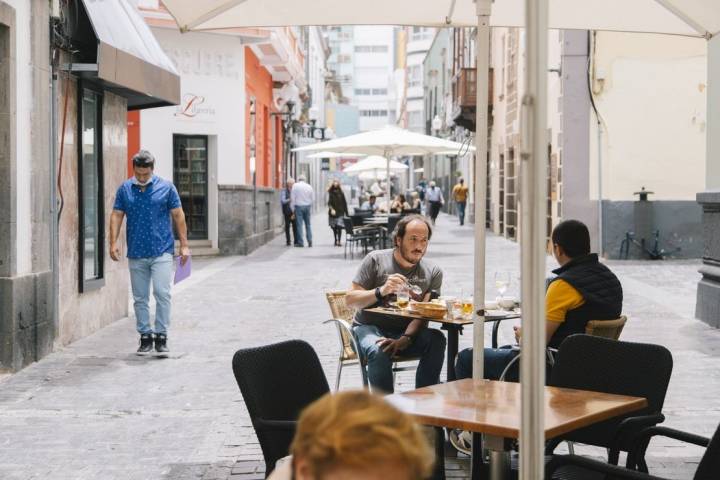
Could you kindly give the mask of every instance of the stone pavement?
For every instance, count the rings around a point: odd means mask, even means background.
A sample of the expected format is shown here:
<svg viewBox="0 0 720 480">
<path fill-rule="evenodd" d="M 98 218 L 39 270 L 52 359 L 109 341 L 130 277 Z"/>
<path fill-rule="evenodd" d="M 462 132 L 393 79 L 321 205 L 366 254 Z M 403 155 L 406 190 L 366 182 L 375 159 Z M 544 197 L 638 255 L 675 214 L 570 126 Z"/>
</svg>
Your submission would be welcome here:
<svg viewBox="0 0 720 480">
<path fill-rule="evenodd" d="M 230 367 L 236 349 L 294 338 L 308 340 L 318 352 L 331 386 L 334 382 L 338 349 L 335 330 L 320 323 L 330 316 L 323 292 L 347 288 L 360 260 L 343 260 L 342 248 L 332 247 L 331 235 L 323 215 L 314 217 L 315 248 L 286 248 L 281 236 L 249 256 L 194 261 L 195 274 L 175 289 L 173 322 L 169 341 L 173 356 L 167 360 L 135 356 L 137 338 L 132 319 L 120 320 L 93 335 L 60 350 L 0 383 L 0 478 L 7 480 L 50 479 L 164 479 L 245 480 L 263 478 L 262 456 Z M 626 289 L 625 312 L 630 318 L 622 338 L 663 344 L 674 353 L 675 366 L 666 404 L 667 425 L 709 436 L 720 421 L 720 333 L 693 319 L 698 262 L 610 262 Z M 454 218 L 441 216 L 427 256 L 445 270 L 445 293 L 456 294 L 472 286 L 472 226 L 460 228 Z M 702 450 L 660 440 L 652 445 L 649 463 L 654 473 L 674 478 L 690 478 Z M 494 296 L 492 271 L 513 271 L 513 291 L 518 293 L 519 245 L 494 236 L 488 237 L 488 296 Z M 468 458 L 448 459 L 448 476 L 467 478 Z M 351 368 L 343 373 L 342 388 L 357 388 L 360 384 L 359 373 Z M 398 376 L 398 389 L 412 389 L 412 373 Z M 505 324 L 500 335 L 509 342 L 513 331 Z M 471 330 L 461 337 L 461 347 L 471 345 Z M 584 448 L 579 452 L 602 456 L 600 451 Z"/>
</svg>

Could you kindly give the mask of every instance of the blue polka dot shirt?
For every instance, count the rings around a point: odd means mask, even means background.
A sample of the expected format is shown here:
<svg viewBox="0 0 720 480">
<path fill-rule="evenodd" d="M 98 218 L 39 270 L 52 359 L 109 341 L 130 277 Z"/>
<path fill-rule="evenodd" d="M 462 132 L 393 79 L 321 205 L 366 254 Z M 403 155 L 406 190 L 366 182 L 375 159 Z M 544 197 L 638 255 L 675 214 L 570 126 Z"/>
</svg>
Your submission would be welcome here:
<svg viewBox="0 0 720 480">
<path fill-rule="evenodd" d="M 170 182 L 154 175 L 144 191 L 134 182 L 134 178 L 127 180 L 118 188 L 113 209 L 124 212 L 127 218 L 127 229 L 128 258 L 139 258 L 158 257 L 165 253 L 174 253 L 174 239 L 172 225 L 171 210 L 182 206 L 176 187 Z"/>
</svg>

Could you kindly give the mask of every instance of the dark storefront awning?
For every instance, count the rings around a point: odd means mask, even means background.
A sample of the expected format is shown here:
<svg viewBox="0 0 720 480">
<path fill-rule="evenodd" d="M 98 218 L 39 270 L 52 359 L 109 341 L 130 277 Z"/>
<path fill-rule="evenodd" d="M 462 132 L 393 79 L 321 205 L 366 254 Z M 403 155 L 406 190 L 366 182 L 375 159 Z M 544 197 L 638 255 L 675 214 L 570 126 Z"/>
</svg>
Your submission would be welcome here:
<svg viewBox="0 0 720 480">
<path fill-rule="evenodd" d="M 127 99 L 129 110 L 180 104 L 180 78 L 175 67 L 163 50 L 140 14 L 126 0 L 82 0 L 82 5 L 77 4 L 77 23 L 72 35 L 73 43 L 79 47 L 70 68 L 75 74 Z"/>
</svg>

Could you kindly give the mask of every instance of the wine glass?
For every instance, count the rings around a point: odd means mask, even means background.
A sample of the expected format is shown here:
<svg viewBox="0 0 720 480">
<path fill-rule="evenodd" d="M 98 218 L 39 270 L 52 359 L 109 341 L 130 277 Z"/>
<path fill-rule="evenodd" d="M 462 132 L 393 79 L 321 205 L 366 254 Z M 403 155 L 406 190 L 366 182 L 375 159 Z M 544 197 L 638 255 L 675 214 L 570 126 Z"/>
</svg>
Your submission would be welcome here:
<svg viewBox="0 0 720 480">
<path fill-rule="evenodd" d="M 510 276 L 509 272 L 496 272 L 494 277 L 495 279 L 495 285 L 501 298 L 504 296 L 510 284 Z"/>
</svg>

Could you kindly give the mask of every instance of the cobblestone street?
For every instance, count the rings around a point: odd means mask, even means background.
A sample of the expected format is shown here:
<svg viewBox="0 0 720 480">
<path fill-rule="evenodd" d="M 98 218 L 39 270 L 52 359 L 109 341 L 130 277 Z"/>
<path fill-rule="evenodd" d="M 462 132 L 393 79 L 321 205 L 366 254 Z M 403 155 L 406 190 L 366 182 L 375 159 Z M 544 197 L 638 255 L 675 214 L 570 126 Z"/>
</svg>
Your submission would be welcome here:
<svg viewBox="0 0 720 480">
<path fill-rule="evenodd" d="M 193 276 L 175 289 L 169 343 L 172 354 L 169 360 L 136 356 L 134 318 L 123 319 L 82 340 L 62 349 L 0 382 L 0 478 L 5 480 L 64 479 L 163 479 L 244 480 L 264 478 L 262 456 L 230 367 L 236 349 L 296 338 L 310 342 L 318 352 L 331 386 L 334 382 L 338 348 L 335 328 L 321 323 L 330 316 L 323 292 L 347 288 L 361 259 L 343 259 L 343 248 L 333 247 L 325 216 L 314 216 L 314 248 L 287 248 L 282 235 L 247 257 L 221 257 L 195 261 Z M 670 261 L 666 262 L 609 262 L 622 281 L 625 294 L 624 312 L 629 318 L 622 339 L 662 344 L 672 350 L 675 365 L 665 407 L 666 425 L 709 436 L 720 421 L 720 333 L 693 319 L 699 261 Z M 472 226 L 460 227 L 455 219 L 442 214 L 426 255 L 444 270 L 444 293 L 453 294 L 472 288 Z M 648 458 L 652 473 L 671 478 L 690 478 L 703 450 L 672 442 L 653 442 Z M 493 271 L 512 271 L 512 293 L 518 294 L 519 245 L 499 237 L 489 235 L 487 259 L 488 297 L 495 297 Z M 447 461 L 448 477 L 467 478 L 468 458 L 452 458 Z M 342 389 L 360 387 L 359 373 L 351 367 L 343 373 Z M 408 373 L 398 376 L 399 389 L 410 389 L 415 379 Z M 501 339 L 509 343 L 512 332 L 510 321 L 501 330 Z M 472 328 L 461 337 L 461 348 L 472 344 Z M 598 450 L 577 448 L 578 453 L 603 454 Z M 548 258 L 548 269 L 555 267 L 554 260 Z"/>
</svg>

